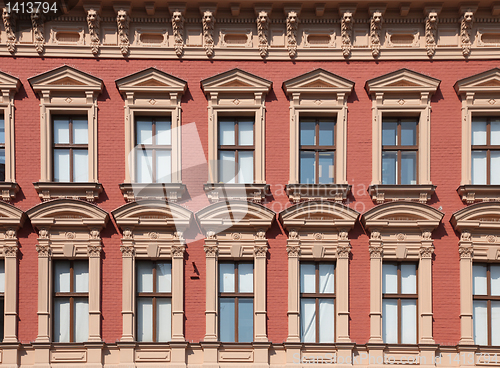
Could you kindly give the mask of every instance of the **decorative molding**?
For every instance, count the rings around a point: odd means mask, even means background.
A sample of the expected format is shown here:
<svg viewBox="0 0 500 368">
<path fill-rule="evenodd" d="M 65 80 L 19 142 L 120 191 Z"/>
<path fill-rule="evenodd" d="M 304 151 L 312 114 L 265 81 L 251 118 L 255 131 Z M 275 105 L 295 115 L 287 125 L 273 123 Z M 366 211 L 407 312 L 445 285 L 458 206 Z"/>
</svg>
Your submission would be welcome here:
<svg viewBox="0 0 500 368">
<path fill-rule="evenodd" d="M 171 250 L 173 259 L 174 258 L 184 258 L 185 248 L 185 246 L 183 245 L 172 245 Z"/>
<path fill-rule="evenodd" d="M 463 231 L 461 234 L 460 242 L 471 242 L 472 240 L 471 233 L 467 231 Z"/>
<path fill-rule="evenodd" d="M 66 232 L 65 235 L 66 239 L 73 240 L 71 239 L 75 239 L 76 235 L 76 233 L 74 232 Z"/>
<path fill-rule="evenodd" d="M 101 254 L 102 248 L 102 246 L 100 245 L 88 245 L 87 249 L 88 251 L 88 256 L 91 258 L 99 258 Z"/>
<path fill-rule="evenodd" d="M 210 258 L 217 257 L 218 253 L 218 247 L 215 245 L 204 245 L 204 250 L 207 258 Z"/>
<path fill-rule="evenodd" d="M 351 250 L 351 246 L 349 245 L 338 245 L 337 248 L 337 257 L 340 258 L 349 258 L 349 254 Z"/>
<path fill-rule="evenodd" d="M 16 36 L 15 32 L 16 28 L 16 20 L 14 12 L 8 12 L 8 8 L 3 8 L 2 15 L 3 22 L 6 36 L 7 49 L 11 54 L 15 53 L 16 49 Z"/>
<path fill-rule="evenodd" d="M 31 13 L 31 19 L 35 48 L 38 54 L 42 54 L 44 51 L 45 38 L 44 37 L 44 16 L 38 7 L 37 10 Z"/>
<path fill-rule="evenodd" d="M 425 36 L 427 55 L 431 58 L 434 56 L 436 48 L 437 42 L 437 37 L 438 13 L 434 11 L 428 12 L 425 22 Z"/>
<path fill-rule="evenodd" d="M 172 18 L 172 25 L 174 41 L 174 47 L 176 55 L 180 57 L 182 55 L 184 47 L 184 24 L 185 20 L 183 15 L 181 11 L 175 10 L 177 11 L 173 11 Z"/>
<path fill-rule="evenodd" d="M 256 257 L 266 257 L 267 255 L 268 248 L 267 245 L 255 245 L 254 248 L 254 253 Z"/>
<path fill-rule="evenodd" d="M 299 240 L 299 235 L 296 229 L 291 229 L 289 232 L 289 239 L 295 240 Z"/>
<path fill-rule="evenodd" d="M 98 55 L 99 51 L 100 41 L 100 24 L 101 20 L 98 12 L 94 9 L 89 9 L 87 13 L 87 23 L 89 32 L 90 40 L 90 44 L 91 50 L 93 55 Z"/>
<path fill-rule="evenodd" d="M 353 15 L 352 11 L 348 10 L 342 14 L 341 25 L 341 35 L 342 43 L 341 47 L 342 49 L 342 53 L 345 58 L 349 58 L 351 55 L 352 42 L 353 36 L 352 32 L 354 19 L 353 20 Z"/>
<path fill-rule="evenodd" d="M 123 9 L 118 10 L 116 20 L 117 24 L 119 41 L 119 45 L 122 55 L 126 56 L 129 52 L 130 43 L 129 36 L 129 32 L 130 18 L 127 11 Z"/>
<path fill-rule="evenodd" d="M 381 235 L 379 231 L 372 231 L 370 235 L 370 240 L 381 240 Z"/>
<path fill-rule="evenodd" d="M 94 228 L 89 232 L 90 238 L 90 239 L 95 240 L 100 240 L 100 233 L 99 229 L 95 228 Z"/>
<path fill-rule="evenodd" d="M 286 250 L 289 258 L 294 257 L 299 257 L 300 255 L 300 246 L 296 245 L 287 245 Z"/>
<path fill-rule="evenodd" d="M 260 55 L 264 59 L 268 54 L 269 44 L 268 40 L 269 36 L 268 34 L 269 30 L 269 20 L 268 11 L 262 10 L 258 13 L 257 20 L 257 29 L 259 44 L 258 46 Z"/>
<path fill-rule="evenodd" d="M 427 241 L 432 241 L 432 233 L 429 231 L 423 231 L 422 234 L 422 240 Z"/>
<path fill-rule="evenodd" d="M 216 19 L 212 11 L 206 10 L 203 14 L 202 22 L 203 28 L 203 43 L 206 55 L 209 57 L 212 57 L 214 53 L 214 27 Z"/>
<path fill-rule="evenodd" d="M 103 191 L 102 184 L 89 182 L 90 183 L 76 183 L 48 182 L 35 182 L 33 184 L 41 200 L 46 201 L 59 198 L 68 198 L 85 200 L 89 202 L 94 202 Z"/>
<path fill-rule="evenodd" d="M 14 228 L 9 228 L 9 229 L 5 231 L 5 238 L 8 239 L 16 239 L 16 230 L 12 229 Z"/>
<path fill-rule="evenodd" d="M 374 11 L 370 20 L 370 46 L 373 58 L 378 58 L 380 55 L 380 51 L 381 43 L 380 39 L 383 19 L 382 12 L 378 11 Z"/>
<path fill-rule="evenodd" d="M 383 251 L 383 247 L 381 246 L 371 246 L 371 245 L 369 246 L 370 258 L 382 258 Z"/>
<path fill-rule="evenodd" d="M 134 247 L 132 246 L 127 246 L 121 245 L 120 248 L 121 254 L 122 252 L 122 257 L 128 258 L 134 256 Z"/>
<path fill-rule="evenodd" d="M 462 16 L 460 22 L 460 37 L 462 49 L 462 53 L 464 57 L 468 57 L 471 52 L 471 34 L 474 17 L 474 13 L 471 11 L 466 11 Z"/>
<path fill-rule="evenodd" d="M 434 247 L 432 246 L 421 246 L 420 249 L 420 257 L 423 258 L 432 258 L 432 256 L 434 252 Z"/>
<path fill-rule="evenodd" d="M 18 246 L 16 245 L 7 245 L 3 247 L 3 252 L 5 257 L 14 258 L 16 258 L 18 253 Z"/>
<path fill-rule="evenodd" d="M 39 258 L 45 258 L 49 257 L 51 253 L 51 249 L 49 245 L 41 245 L 37 244 L 36 246 L 36 250 Z"/>
<path fill-rule="evenodd" d="M 49 239 L 49 234 L 47 229 L 43 228 L 42 228 L 40 229 L 39 230 L 39 237 L 37 238 L 42 239 Z"/>
<path fill-rule="evenodd" d="M 288 51 L 290 58 L 295 58 L 297 54 L 297 33 L 299 20 L 297 12 L 293 10 L 290 10 L 287 15 L 286 24 L 286 31 L 287 45 Z"/>
<path fill-rule="evenodd" d="M 133 238 L 133 233 L 130 229 L 126 228 L 127 229 L 123 230 L 123 238 L 128 240 L 132 240 Z"/>
<path fill-rule="evenodd" d="M 460 258 L 472 258 L 473 256 L 473 247 L 471 246 L 465 246 L 461 245 L 460 244 L 459 249 Z"/>
</svg>

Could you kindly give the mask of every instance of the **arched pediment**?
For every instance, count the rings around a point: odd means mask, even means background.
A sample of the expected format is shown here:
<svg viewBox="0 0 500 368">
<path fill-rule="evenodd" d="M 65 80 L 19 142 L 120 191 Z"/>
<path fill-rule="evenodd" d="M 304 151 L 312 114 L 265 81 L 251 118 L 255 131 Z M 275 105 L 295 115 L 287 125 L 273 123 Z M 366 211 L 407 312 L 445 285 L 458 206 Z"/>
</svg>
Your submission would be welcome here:
<svg viewBox="0 0 500 368">
<path fill-rule="evenodd" d="M 480 93 L 495 92 L 500 93 L 500 68 L 495 68 L 490 70 L 480 73 L 474 75 L 460 80 L 455 83 L 454 87 L 457 93 L 460 94 L 469 92 Z"/>
<path fill-rule="evenodd" d="M 440 83 L 440 80 L 433 78 L 411 70 L 404 68 L 366 81 L 365 88 L 369 94 L 380 92 L 384 93 L 411 92 L 419 93 L 424 92 L 435 93 Z"/>
<path fill-rule="evenodd" d="M 338 203 L 327 201 L 309 201 L 296 204 L 282 211 L 279 216 L 282 222 L 287 229 L 291 227 L 298 229 L 302 227 L 331 227 L 351 229 L 354 225 L 359 216 L 358 212 L 348 207 Z"/>
<path fill-rule="evenodd" d="M 354 86 L 354 82 L 320 68 L 314 70 L 283 82 L 283 89 L 287 95 L 294 93 L 342 93 L 349 94 L 352 90 Z"/>
<path fill-rule="evenodd" d="M 118 89 L 122 93 L 130 91 L 137 92 L 150 92 L 167 93 L 171 92 L 184 93 L 187 87 L 187 83 L 188 82 L 152 67 L 119 79 L 115 82 Z"/>
<path fill-rule="evenodd" d="M 237 68 L 236 68 L 208 78 L 201 81 L 201 86 L 204 92 L 204 93 L 215 92 L 238 92 L 242 93 L 255 92 L 267 93 L 270 89 L 272 85 L 272 82 L 260 77 Z"/>
<path fill-rule="evenodd" d="M 477 230 L 487 229 L 500 230 L 500 202 L 482 202 L 468 206 L 454 213 L 451 218 L 450 221 L 454 228 L 458 231 L 479 229 Z"/>
<path fill-rule="evenodd" d="M 65 65 L 43 73 L 28 79 L 29 82 L 35 92 L 44 91 L 89 91 L 98 92 L 102 91 L 103 84 L 102 80 L 91 75 L 66 65 Z"/>
<path fill-rule="evenodd" d="M 13 206 L 3 201 L 0 201 L 0 226 L 6 226 L 18 228 L 22 226 L 26 217 L 24 212 L 16 207 Z"/>
</svg>

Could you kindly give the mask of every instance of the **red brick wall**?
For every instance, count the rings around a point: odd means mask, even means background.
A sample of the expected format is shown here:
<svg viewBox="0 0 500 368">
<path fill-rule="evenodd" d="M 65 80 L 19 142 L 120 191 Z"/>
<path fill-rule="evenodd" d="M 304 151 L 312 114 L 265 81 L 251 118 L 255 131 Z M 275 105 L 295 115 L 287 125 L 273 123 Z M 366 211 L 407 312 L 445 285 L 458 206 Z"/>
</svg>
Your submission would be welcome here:
<svg viewBox="0 0 500 368">
<path fill-rule="evenodd" d="M 438 188 L 430 204 L 434 207 L 442 206 L 445 214 L 442 225 L 434 232 L 436 250 L 433 271 L 434 338 L 438 344 L 457 344 L 460 336 L 459 315 L 459 261 L 456 236 L 449 222 L 451 214 L 463 206 L 456 192 L 460 182 L 461 144 L 460 101 L 453 89 L 453 84 L 459 79 L 496 67 L 497 61 L 368 62 L 265 62 L 128 60 L 2 58 L 1 70 L 19 78 L 23 86 L 16 96 L 16 175 L 22 191 L 14 204 L 25 211 L 40 202 L 32 184 L 40 179 L 40 143 L 39 102 L 26 79 L 65 64 L 103 79 L 105 88 L 99 98 L 98 127 L 99 180 L 105 189 L 98 203 L 104 210 L 110 211 L 125 203 L 117 185 L 124 180 L 124 127 L 123 100 L 115 86 L 114 80 L 152 66 L 188 81 L 188 90 L 182 101 L 182 124 L 196 123 L 205 155 L 208 147 L 207 101 L 200 87 L 200 80 L 237 67 L 272 81 L 273 89 L 266 99 L 266 178 L 273 192 L 272 201 L 265 205 L 278 212 L 290 205 L 282 186 L 289 182 L 289 103 L 281 88 L 283 81 L 320 67 L 356 82 L 348 102 L 347 179 L 353 186 L 353 194 L 348 205 L 362 213 L 374 206 L 366 191 L 371 181 L 371 101 L 364 88 L 366 80 L 404 67 L 440 79 L 441 85 L 432 101 L 431 130 L 431 180 Z M 282 343 L 287 337 L 287 274 L 286 235 L 280 224 L 274 223 L 269 233 L 268 285 L 267 298 L 269 340 L 275 343 Z M 114 223 L 110 222 L 102 234 L 104 247 L 102 286 L 102 333 L 105 342 L 112 343 L 121 337 L 121 269 L 120 236 Z M 350 333 L 355 343 L 366 343 L 369 337 L 369 264 L 368 235 L 358 223 L 350 235 L 353 250 L 350 265 Z M 200 233 L 195 229 L 185 235 L 190 239 L 200 239 L 188 244 L 185 277 L 186 340 L 197 342 L 203 339 L 205 330 L 205 256 Z M 19 337 L 22 342 L 34 341 L 37 334 L 37 269 L 36 236 L 29 224 L 20 232 L 19 301 Z M 207 167 L 186 168 L 192 160 L 192 138 L 183 134 L 183 181 L 187 186 L 190 198 L 187 207 L 194 212 L 208 205 L 202 186 L 207 180 Z M 194 279 L 193 261 L 201 275 Z"/>
</svg>

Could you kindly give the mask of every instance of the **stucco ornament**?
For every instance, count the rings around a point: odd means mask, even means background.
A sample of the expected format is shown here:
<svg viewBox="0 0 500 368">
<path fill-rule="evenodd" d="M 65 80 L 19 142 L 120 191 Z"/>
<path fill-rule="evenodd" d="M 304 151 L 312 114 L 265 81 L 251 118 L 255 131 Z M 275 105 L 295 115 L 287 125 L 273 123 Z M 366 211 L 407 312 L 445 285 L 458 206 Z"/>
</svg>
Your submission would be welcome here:
<svg viewBox="0 0 500 368">
<path fill-rule="evenodd" d="M 100 22 L 101 20 L 99 15 L 95 9 L 89 9 L 87 15 L 87 22 L 89 31 L 90 41 L 90 45 L 92 54 L 96 55 L 99 53 L 100 39 L 99 35 L 100 33 Z"/>
<path fill-rule="evenodd" d="M 13 13 L 9 13 L 7 9 L 8 8 L 3 8 L 2 17 L 6 36 L 6 40 L 7 48 L 10 53 L 14 53 L 15 51 L 15 44 L 16 40 L 15 31 L 15 17 Z"/>
<path fill-rule="evenodd" d="M 427 54 L 429 57 L 433 57 L 435 53 L 436 47 L 437 32 L 438 16 L 437 12 L 429 12 L 426 18 L 425 24 L 425 28 L 426 46 Z"/>
<path fill-rule="evenodd" d="M 5 232 L 5 238 L 8 239 L 15 239 L 16 237 L 16 231 L 14 229 L 10 228 Z"/>
<path fill-rule="evenodd" d="M 342 52 L 344 57 L 347 58 L 351 55 L 352 41 L 353 17 L 352 12 L 346 11 L 343 15 L 341 22 L 341 26 Z"/>
<path fill-rule="evenodd" d="M 461 233 L 461 239 L 459 240 L 463 241 L 470 242 L 472 238 L 471 235 L 471 233 L 467 231 L 465 231 Z"/>
<path fill-rule="evenodd" d="M 172 25 L 174 40 L 174 48 L 177 56 L 181 56 L 183 52 L 184 44 L 184 17 L 180 11 L 174 11 L 172 15 Z"/>
<path fill-rule="evenodd" d="M 205 51 L 208 57 L 212 57 L 214 52 L 214 31 L 215 17 L 211 11 L 205 11 L 203 15 L 203 35 L 204 45 Z"/>
<path fill-rule="evenodd" d="M 468 11 L 464 13 L 461 19 L 460 35 L 462 48 L 462 54 L 465 56 L 469 56 L 471 51 L 471 33 L 473 21 L 473 12 Z"/>
<path fill-rule="evenodd" d="M 375 11 L 372 16 L 370 23 L 370 45 L 372 52 L 372 56 L 375 58 L 380 55 L 380 36 L 382 25 L 382 13 L 379 11 Z"/>
<path fill-rule="evenodd" d="M 268 36 L 269 22 L 268 13 L 265 11 L 260 11 L 257 18 L 257 27 L 259 43 L 259 52 L 262 59 L 268 55 L 268 50 L 269 46 L 268 41 Z"/>
<path fill-rule="evenodd" d="M 294 11 L 289 11 L 287 17 L 286 23 L 287 45 L 288 51 L 290 58 L 295 58 L 297 51 L 297 33 L 298 25 L 299 21 L 297 13 Z"/>
<path fill-rule="evenodd" d="M 129 28 L 130 18 L 125 10 L 119 10 L 117 14 L 117 19 L 116 17 L 117 22 L 119 41 L 119 46 L 122 54 L 126 56 L 129 52 L 130 41 L 129 40 Z"/>
<path fill-rule="evenodd" d="M 34 38 L 34 43 L 36 51 L 40 54 L 43 53 L 45 41 L 44 34 L 43 15 L 38 8 L 31 14 L 31 19 Z"/>
</svg>

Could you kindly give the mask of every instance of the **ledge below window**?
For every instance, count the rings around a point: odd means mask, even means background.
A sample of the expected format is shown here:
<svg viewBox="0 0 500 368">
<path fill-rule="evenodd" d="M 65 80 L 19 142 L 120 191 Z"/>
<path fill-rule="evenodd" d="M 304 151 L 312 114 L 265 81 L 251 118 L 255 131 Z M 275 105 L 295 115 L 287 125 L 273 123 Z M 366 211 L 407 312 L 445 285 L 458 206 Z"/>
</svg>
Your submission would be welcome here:
<svg viewBox="0 0 500 368">
<path fill-rule="evenodd" d="M 500 185 L 462 185 L 457 188 L 457 191 L 461 198 L 463 202 L 467 204 L 471 204 L 477 202 L 500 201 Z"/>
<path fill-rule="evenodd" d="M 19 186 L 17 183 L 11 182 L 0 182 L 0 187 L 1 199 L 4 201 L 9 202 L 14 199 L 16 195 L 19 190 Z"/>
<path fill-rule="evenodd" d="M 181 183 L 121 183 L 119 186 L 123 196 L 127 202 L 130 202 L 142 199 L 152 199 L 163 200 L 174 203 L 181 199 L 186 190 L 186 185 Z"/>
<path fill-rule="evenodd" d="M 221 200 L 230 199 L 246 200 L 258 203 L 262 203 L 266 195 L 270 194 L 270 184 L 226 184 L 222 183 L 218 184 L 214 183 L 204 184 L 204 191 L 212 204 Z"/>
<path fill-rule="evenodd" d="M 415 201 L 426 204 L 430 200 L 433 193 L 435 192 L 436 186 L 432 185 L 371 185 L 368 190 L 372 200 L 378 204 L 381 204 L 388 201 Z"/>
<path fill-rule="evenodd" d="M 295 203 L 305 200 L 333 200 L 336 202 L 340 203 L 346 200 L 351 191 L 351 185 L 347 184 L 288 184 L 286 187 L 286 192 L 290 200 Z"/>
<path fill-rule="evenodd" d="M 90 202 L 94 202 L 102 191 L 102 184 L 98 183 L 83 182 L 81 183 L 55 182 L 35 182 L 33 184 L 40 198 L 45 201 L 57 198 L 69 198 L 86 200 Z"/>
</svg>

